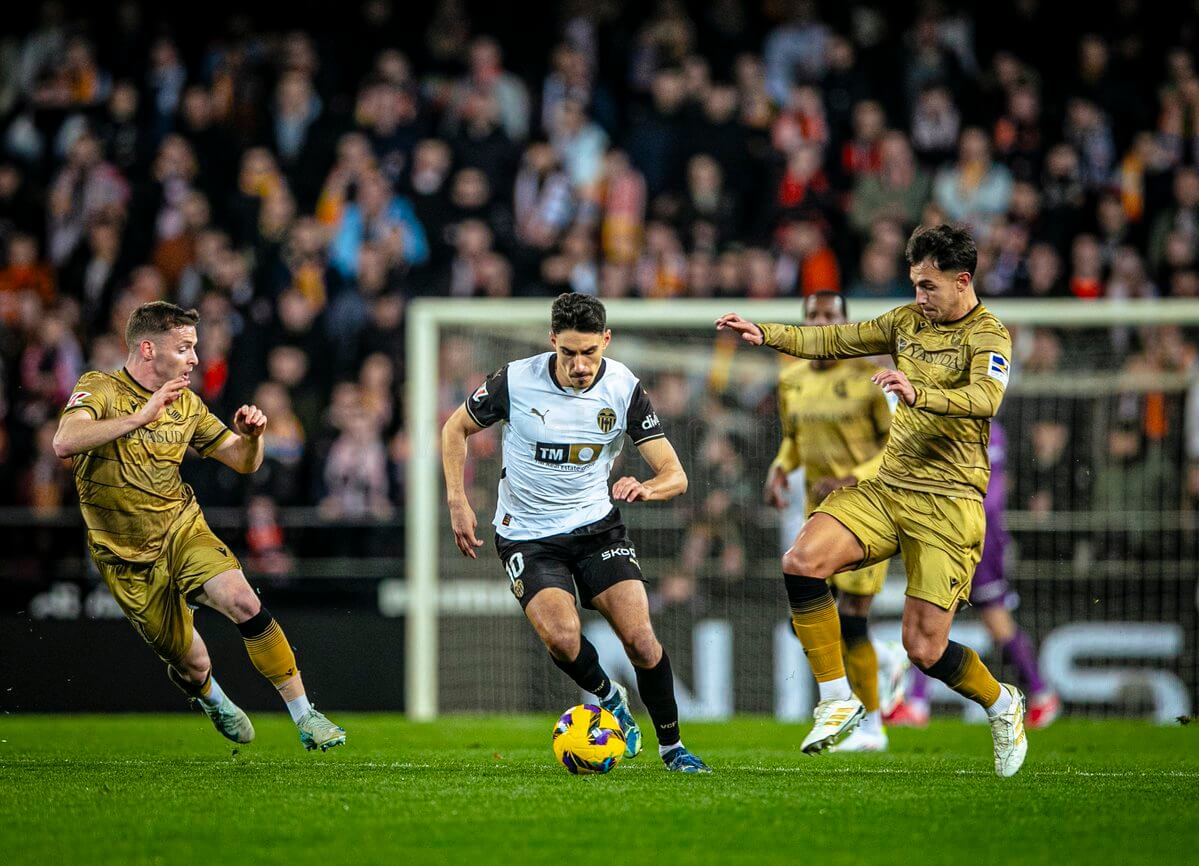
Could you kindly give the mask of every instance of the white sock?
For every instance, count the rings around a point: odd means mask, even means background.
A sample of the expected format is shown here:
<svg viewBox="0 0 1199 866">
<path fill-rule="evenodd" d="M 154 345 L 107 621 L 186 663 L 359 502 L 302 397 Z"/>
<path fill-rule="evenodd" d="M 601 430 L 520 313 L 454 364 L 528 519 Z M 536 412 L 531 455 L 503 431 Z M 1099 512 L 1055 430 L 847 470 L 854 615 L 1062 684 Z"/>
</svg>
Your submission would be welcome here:
<svg viewBox="0 0 1199 866">
<path fill-rule="evenodd" d="M 818 682 L 819 696 L 821 702 L 828 700 L 849 700 L 852 696 L 852 692 L 849 685 L 847 677 L 843 676 L 826 682 Z"/>
<path fill-rule="evenodd" d="M 679 742 L 667 746 L 659 745 L 658 749 L 661 757 L 664 757 L 667 753 L 683 746 L 681 739 Z"/>
<path fill-rule="evenodd" d="M 1001 688 L 999 696 L 993 704 L 986 708 L 986 712 L 989 718 L 994 718 L 1006 712 L 1010 709 L 1013 700 L 1010 692 L 1005 688 Z"/>
<path fill-rule="evenodd" d="M 866 733 L 873 734 L 882 734 L 883 728 L 880 710 L 877 710 L 867 713 L 859 724 L 858 729 Z"/>
<path fill-rule="evenodd" d="M 293 721 L 297 723 L 311 708 L 311 705 L 305 694 L 286 702 L 287 708 Z"/>
<path fill-rule="evenodd" d="M 609 680 L 609 689 L 605 695 L 597 695 L 597 697 L 602 703 L 606 703 L 612 700 L 617 694 L 616 682 Z"/>
<path fill-rule="evenodd" d="M 208 694 L 199 696 L 198 699 L 202 704 L 211 709 L 214 709 L 222 703 L 225 697 L 223 691 L 214 677 L 210 678 L 210 690 Z"/>
</svg>

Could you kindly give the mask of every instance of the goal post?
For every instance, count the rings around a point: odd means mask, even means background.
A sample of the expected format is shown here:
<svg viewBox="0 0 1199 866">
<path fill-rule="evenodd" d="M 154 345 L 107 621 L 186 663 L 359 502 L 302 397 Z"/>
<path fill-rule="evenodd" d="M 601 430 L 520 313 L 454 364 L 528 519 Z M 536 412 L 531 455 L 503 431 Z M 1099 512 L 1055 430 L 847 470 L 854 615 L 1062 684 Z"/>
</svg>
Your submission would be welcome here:
<svg viewBox="0 0 1199 866">
<path fill-rule="evenodd" d="M 439 714 L 439 623 L 442 550 L 452 541 L 443 529 L 444 489 L 441 477 L 439 429 L 440 351 L 444 332 L 450 328 L 468 331 L 479 341 L 493 340 L 517 332 L 548 335 L 550 299 L 416 299 L 408 306 L 406 330 L 406 407 L 410 452 L 407 468 L 405 577 L 396 606 L 405 617 L 405 687 L 407 714 L 414 720 L 432 720 Z M 1163 325 L 1199 326 L 1199 302 L 1184 299 L 1093 301 L 1055 300 L 1043 301 L 986 299 L 985 304 L 1008 326 L 1032 326 L 1059 329 L 1101 329 Z M 609 322 L 619 338 L 630 332 L 689 332 L 696 346 L 710 341 L 714 319 L 731 310 L 755 321 L 799 322 L 803 308 L 797 299 L 758 301 L 735 299 L 636 300 L 616 299 L 605 302 Z M 895 301 L 849 298 L 851 319 L 859 321 L 875 317 L 898 305 Z M 479 523 L 485 530 L 491 514 L 479 512 Z M 659 352 L 669 352 L 671 347 L 657 346 Z"/>
</svg>

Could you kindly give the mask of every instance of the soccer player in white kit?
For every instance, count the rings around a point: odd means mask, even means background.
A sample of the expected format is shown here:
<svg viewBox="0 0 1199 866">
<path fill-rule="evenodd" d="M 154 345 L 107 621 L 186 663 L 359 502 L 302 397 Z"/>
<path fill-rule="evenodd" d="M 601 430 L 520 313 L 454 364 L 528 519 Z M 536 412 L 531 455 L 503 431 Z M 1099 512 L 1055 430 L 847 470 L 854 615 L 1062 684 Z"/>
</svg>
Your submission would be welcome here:
<svg viewBox="0 0 1199 866">
<path fill-rule="evenodd" d="M 626 690 L 606 675 L 593 644 L 583 635 L 575 597 L 602 614 L 619 637 L 636 672 L 638 690 L 654 724 L 661 756 L 668 770 L 690 773 L 712 772 L 682 744 L 669 657 L 653 632 L 643 574 L 615 502 L 665 501 L 686 491 L 687 477 L 638 378 L 622 363 L 603 356 L 612 336 L 601 301 L 569 292 L 556 298 L 551 310 L 550 352 L 514 361 L 489 376 L 447 421 L 442 429 L 442 455 L 452 527 L 459 550 L 473 559 L 484 542 L 476 537 L 477 519 L 465 495 L 464 472 L 468 437 L 496 423 L 502 424 L 502 470 L 495 518 L 495 543 L 515 597 L 555 663 L 585 691 L 593 693 L 618 720 L 626 738 L 626 758 L 641 752 L 641 735 L 629 709 Z M 643 482 L 632 476 L 622 477 L 607 490 L 612 463 L 622 449 L 627 433 L 655 474 Z"/>
</svg>

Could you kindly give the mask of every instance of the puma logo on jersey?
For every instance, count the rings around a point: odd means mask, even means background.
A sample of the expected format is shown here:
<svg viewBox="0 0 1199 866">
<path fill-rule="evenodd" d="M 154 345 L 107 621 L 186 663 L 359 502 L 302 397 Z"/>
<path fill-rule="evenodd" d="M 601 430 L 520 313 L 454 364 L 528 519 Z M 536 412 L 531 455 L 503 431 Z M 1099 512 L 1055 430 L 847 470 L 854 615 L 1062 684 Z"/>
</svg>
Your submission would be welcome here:
<svg viewBox="0 0 1199 866">
<path fill-rule="evenodd" d="M 544 425 L 546 422 L 546 416 L 549 410 L 540 411 L 534 408 L 530 407 L 530 413 L 538 417 Z"/>
</svg>

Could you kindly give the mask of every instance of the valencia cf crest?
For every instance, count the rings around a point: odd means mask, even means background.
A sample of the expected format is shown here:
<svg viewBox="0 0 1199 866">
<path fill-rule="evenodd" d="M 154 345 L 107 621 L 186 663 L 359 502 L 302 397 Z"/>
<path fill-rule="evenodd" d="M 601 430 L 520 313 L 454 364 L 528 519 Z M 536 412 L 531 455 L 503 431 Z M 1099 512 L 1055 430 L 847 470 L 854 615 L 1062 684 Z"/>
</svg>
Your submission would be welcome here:
<svg viewBox="0 0 1199 866">
<path fill-rule="evenodd" d="M 600 430 L 605 433 L 611 432 L 615 426 L 617 417 L 615 411 L 609 408 L 604 408 L 597 414 L 597 423 Z"/>
</svg>

